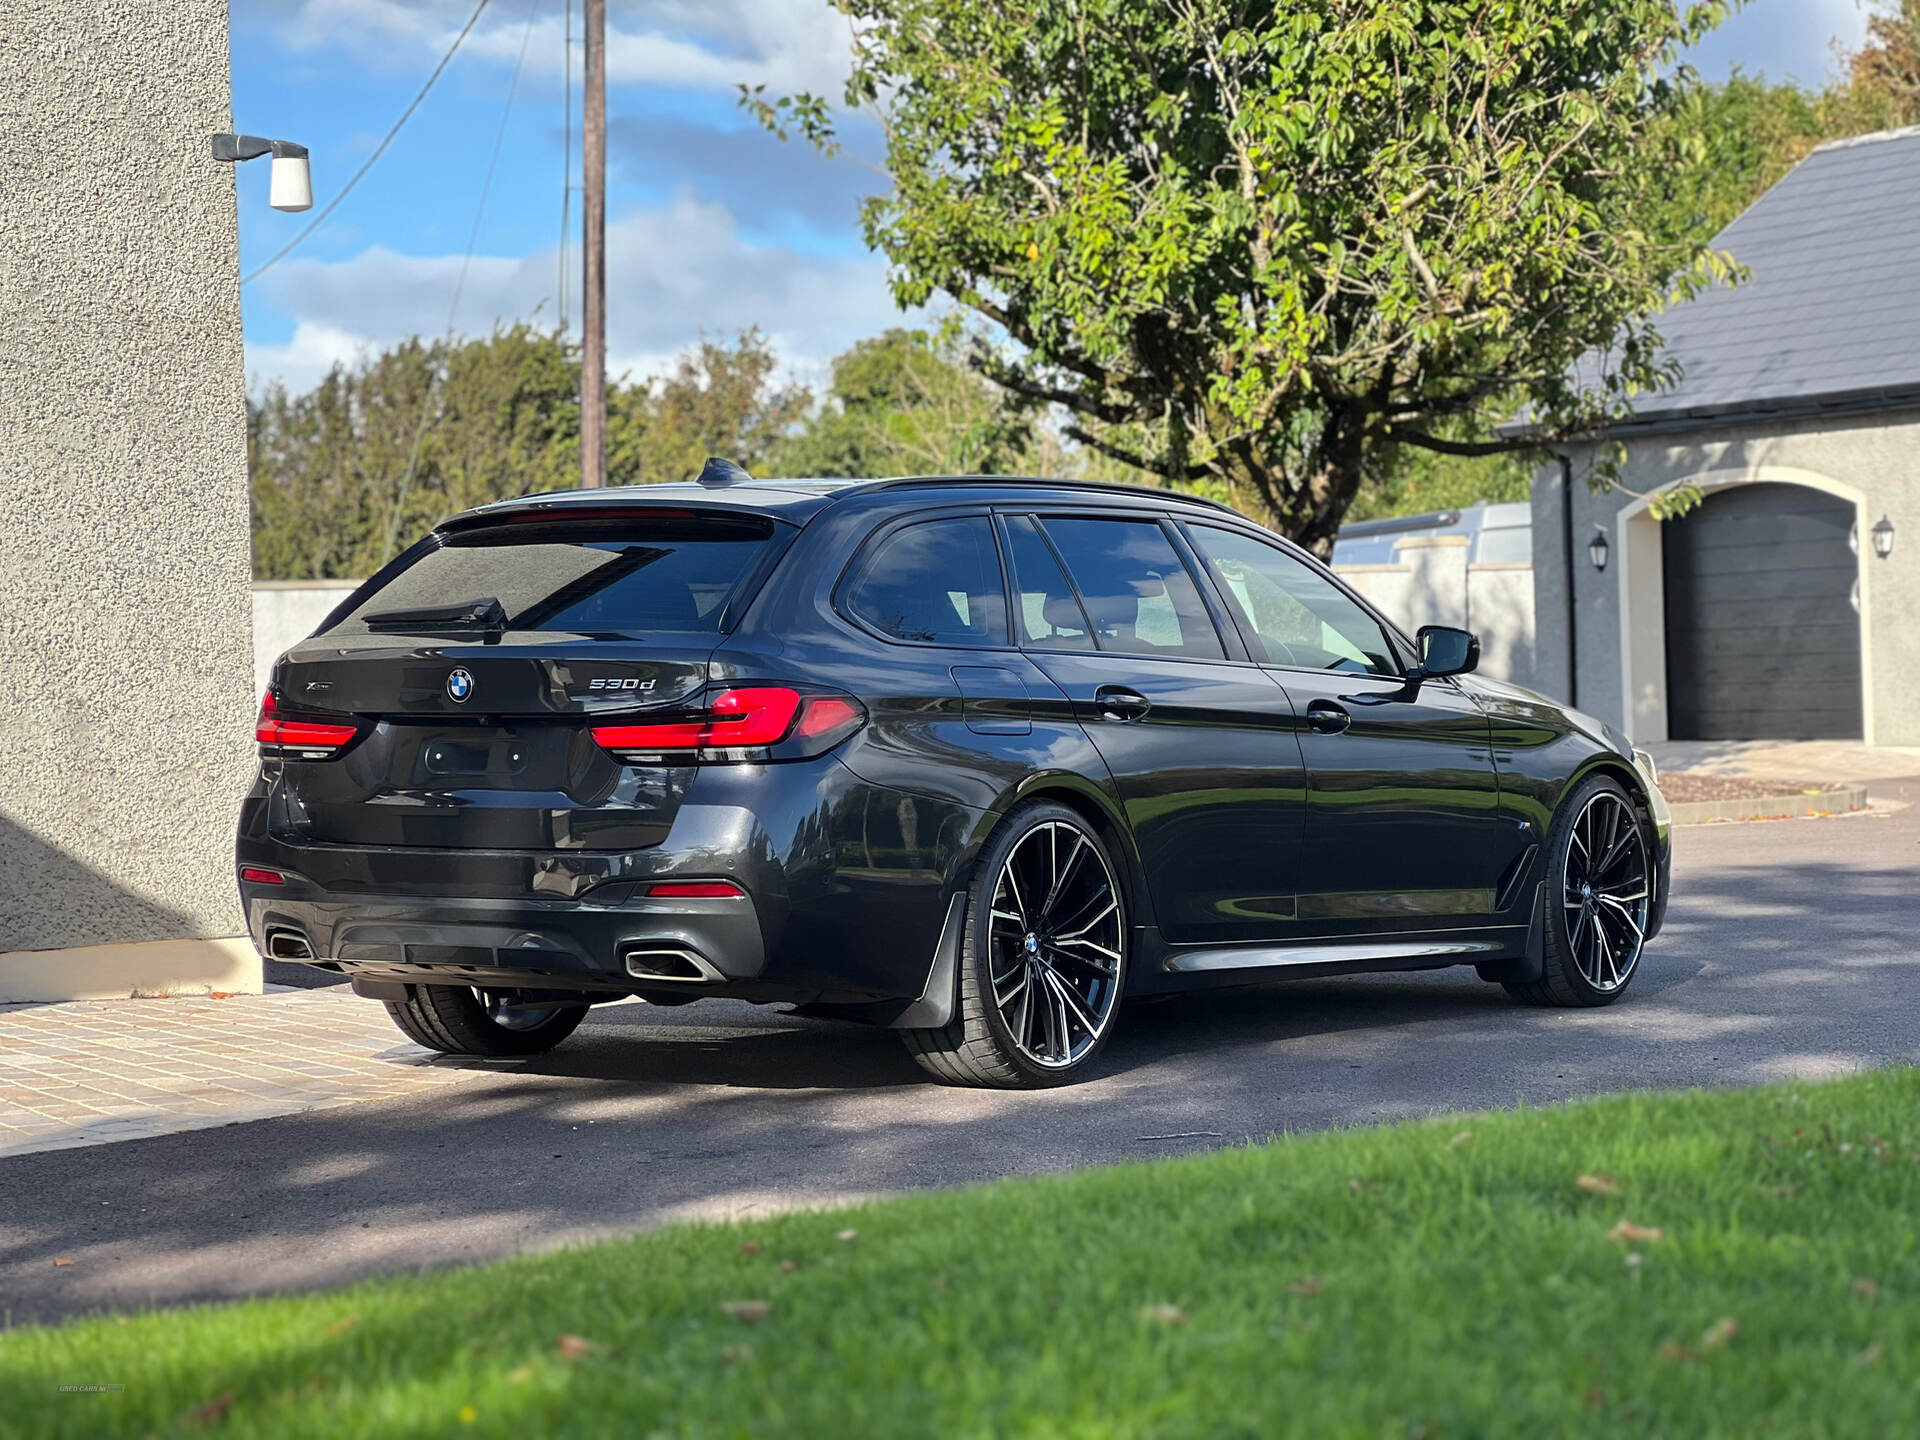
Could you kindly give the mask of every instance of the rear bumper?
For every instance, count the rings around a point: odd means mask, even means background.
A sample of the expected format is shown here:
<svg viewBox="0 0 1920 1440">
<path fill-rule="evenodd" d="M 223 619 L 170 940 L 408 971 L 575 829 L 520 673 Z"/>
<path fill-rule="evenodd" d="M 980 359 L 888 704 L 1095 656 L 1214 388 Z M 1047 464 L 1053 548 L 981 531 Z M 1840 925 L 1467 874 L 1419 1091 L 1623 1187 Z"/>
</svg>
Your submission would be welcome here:
<svg viewBox="0 0 1920 1440">
<path fill-rule="evenodd" d="M 750 986 L 764 977 L 767 955 L 762 928 L 753 899 L 632 899 L 630 885 L 593 899 L 518 901 L 391 896 L 380 899 L 329 892 L 288 868 L 280 886 L 243 884 L 249 931 L 269 958 L 331 962 L 353 978 L 373 981 L 588 990 L 619 994 L 656 986 L 705 990 Z"/>
<path fill-rule="evenodd" d="M 830 756 L 812 762 L 703 771 L 659 846 L 624 851 L 455 850 L 313 843 L 270 833 L 262 786 L 242 806 L 237 865 L 278 871 L 282 884 L 239 881 L 248 930 L 263 955 L 329 965 L 368 985 L 441 983 L 601 994 L 702 995 L 852 1005 L 909 1002 L 924 991 L 951 890 L 968 868 L 986 817 L 978 811 L 871 785 Z M 730 880 L 745 893 L 735 898 L 663 898 L 646 893 L 656 881 Z"/>
</svg>

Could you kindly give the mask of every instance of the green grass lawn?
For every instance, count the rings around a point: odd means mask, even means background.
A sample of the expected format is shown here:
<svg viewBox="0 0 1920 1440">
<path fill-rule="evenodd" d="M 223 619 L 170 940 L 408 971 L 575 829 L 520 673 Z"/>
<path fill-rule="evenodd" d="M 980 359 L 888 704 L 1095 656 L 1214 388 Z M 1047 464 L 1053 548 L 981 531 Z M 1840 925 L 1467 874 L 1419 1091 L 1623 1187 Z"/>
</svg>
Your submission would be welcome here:
<svg viewBox="0 0 1920 1440">
<path fill-rule="evenodd" d="M 1817 1087 L 1655 1095 L 1279 1140 L 1268 1145 L 727 1227 L 681 1228 L 571 1252 L 309 1296 L 15 1330 L 0 1339 L 0 1432 L 27 1434 L 461 1435 L 579 1434 L 1540 1436 L 1585 1435 L 1920 1435 L 1920 1071 L 1902 1068 Z M 72 1382 L 124 1384 L 123 1394 L 56 1394 Z"/>
</svg>

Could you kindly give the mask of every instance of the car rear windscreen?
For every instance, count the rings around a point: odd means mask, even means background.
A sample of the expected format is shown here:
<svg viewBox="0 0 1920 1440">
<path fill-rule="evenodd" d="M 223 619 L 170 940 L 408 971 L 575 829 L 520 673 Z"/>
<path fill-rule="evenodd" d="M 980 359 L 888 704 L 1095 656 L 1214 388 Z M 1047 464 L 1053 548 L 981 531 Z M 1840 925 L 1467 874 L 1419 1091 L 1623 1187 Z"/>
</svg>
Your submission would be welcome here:
<svg viewBox="0 0 1920 1440">
<path fill-rule="evenodd" d="M 771 557 L 777 533 L 791 530 L 763 517 L 638 517 L 632 519 L 511 523 L 454 532 L 355 606 L 329 634 L 434 633 L 499 630 L 539 631 L 716 633 L 733 623 Z"/>
</svg>

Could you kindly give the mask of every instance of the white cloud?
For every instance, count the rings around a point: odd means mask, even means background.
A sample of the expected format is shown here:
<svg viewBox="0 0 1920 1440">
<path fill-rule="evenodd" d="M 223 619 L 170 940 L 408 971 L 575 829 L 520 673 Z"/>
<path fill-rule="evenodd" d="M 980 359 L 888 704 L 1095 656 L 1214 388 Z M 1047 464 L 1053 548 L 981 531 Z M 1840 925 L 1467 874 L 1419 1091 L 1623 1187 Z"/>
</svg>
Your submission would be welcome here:
<svg viewBox="0 0 1920 1440">
<path fill-rule="evenodd" d="M 247 385 L 250 392 L 257 392 L 269 382 L 277 380 L 295 394 L 313 388 L 336 363 L 350 365 L 371 346 L 366 338 L 328 324 L 304 320 L 297 324 L 293 337 L 283 345 L 249 342 L 246 348 Z"/>
<path fill-rule="evenodd" d="M 651 374 L 703 333 L 724 336 L 757 324 L 793 372 L 814 381 L 830 357 L 857 340 L 903 320 L 886 289 L 884 261 L 871 255 L 816 256 L 746 239 L 728 208 L 682 194 L 666 205 L 625 214 L 608 227 L 608 321 L 611 370 Z M 295 319 L 294 337 L 286 344 L 250 344 L 247 369 L 255 385 L 277 377 L 296 390 L 313 384 L 332 363 L 413 335 L 442 335 L 461 265 L 457 254 L 415 258 L 375 245 L 344 261 L 288 259 L 260 281 L 275 312 Z M 545 324 L 553 317 L 557 259 L 551 248 L 522 257 L 477 256 L 469 269 L 454 327 L 462 334 L 484 333 L 496 323 L 530 316 Z M 567 277 L 576 296 L 578 276 Z"/>
<path fill-rule="evenodd" d="M 736 84 L 764 84 L 775 94 L 812 90 L 836 100 L 850 63 L 848 22 L 822 0 L 640 0 L 610 7 L 607 48 L 608 76 L 613 85 L 655 85 L 731 92 Z M 369 53 L 377 62 L 408 64 L 443 53 L 472 13 L 472 0 L 293 0 L 281 30 L 287 41 L 300 49 L 346 44 Z M 530 11 L 528 3 L 497 3 L 491 6 L 461 50 L 511 64 L 519 53 Z M 535 73 L 558 75 L 563 67 L 563 11 L 560 0 L 533 0 L 534 30 L 527 47 L 527 66 Z M 573 16 L 576 47 L 581 23 L 578 3 Z M 581 62 L 575 54 L 576 84 Z"/>
</svg>

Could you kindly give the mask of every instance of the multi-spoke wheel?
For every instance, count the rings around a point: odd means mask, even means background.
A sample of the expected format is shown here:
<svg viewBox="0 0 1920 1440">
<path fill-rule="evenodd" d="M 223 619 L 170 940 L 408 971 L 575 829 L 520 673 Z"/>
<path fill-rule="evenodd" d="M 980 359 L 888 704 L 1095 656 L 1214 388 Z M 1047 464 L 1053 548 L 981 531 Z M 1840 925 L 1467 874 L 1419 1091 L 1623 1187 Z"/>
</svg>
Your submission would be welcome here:
<svg viewBox="0 0 1920 1440">
<path fill-rule="evenodd" d="M 1112 1028 L 1124 982 L 1128 930 L 1124 896 L 1112 861 L 1098 836 L 1079 814 L 1054 802 L 1035 802 L 1013 811 L 984 848 L 973 883 L 962 955 L 958 1014 L 944 1029 L 902 1031 L 910 1049 L 929 1072 L 952 1083 L 1007 1087 L 1057 1085 L 1083 1070 Z"/>
<path fill-rule="evenodd" d="M 442 985 L 407 987 L 408 999 L 385 1005 L 397 1026 L 414 1042 L 445 1053 L 495 1057 L 525 1056 L 548 1051 L 572 1034 L 587 1013 L 588 1005 L 527 1005 L 509 993 Z"/>
<path fill-rule="evenodd" d="M 1518 998 L 1541 1004 L 1596 1005 L 1610 1003 L 1624 991 L 1637 969 L 1652 909 L 1655 868 L 1645 826 L 1627 793 L 1612 779 L 1596 775 L 1577 787 L 1564 805 L 1551 831 L 1543 978 L 1538 981 L 1506 987 Z"/>
</svg>

